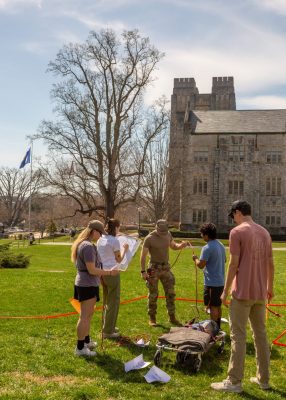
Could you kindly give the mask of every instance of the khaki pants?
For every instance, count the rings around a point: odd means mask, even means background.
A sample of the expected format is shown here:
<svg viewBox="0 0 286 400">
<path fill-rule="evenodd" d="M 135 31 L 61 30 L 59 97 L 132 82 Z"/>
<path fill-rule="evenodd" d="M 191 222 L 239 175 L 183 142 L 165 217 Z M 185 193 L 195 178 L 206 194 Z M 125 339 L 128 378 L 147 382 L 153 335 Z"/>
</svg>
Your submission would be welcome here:
<svg viewBox="0 0 286 400">
<path fill-rule="evenodd" d="M 119 310 L 120 300 L 120 273 L 116 276 L 102 276 L 103 296 L 103 304 L 105 305 L 104 312 L 103 332 L 107 334 L 111 334 L 115 332 L 115 328 Z"/>
<path fill-rule="evenodd" d="M 234 384 L 240 383 L 243 379 L 246 348 L 246 331 L 248 319 L 249 319 L 252 329 L 256 355 L 257 372 L 256 375 L 260 382 L 265 384 L 269 382 L 269 374 L 270 354 L 265 325 L 265 315 L 266 309 L 264 301 L 246 300 L 239 300 L 232 297 L 230 305 L 231 354 L 229 362 L 228 373 L 228 379 Z"/>
</svg>

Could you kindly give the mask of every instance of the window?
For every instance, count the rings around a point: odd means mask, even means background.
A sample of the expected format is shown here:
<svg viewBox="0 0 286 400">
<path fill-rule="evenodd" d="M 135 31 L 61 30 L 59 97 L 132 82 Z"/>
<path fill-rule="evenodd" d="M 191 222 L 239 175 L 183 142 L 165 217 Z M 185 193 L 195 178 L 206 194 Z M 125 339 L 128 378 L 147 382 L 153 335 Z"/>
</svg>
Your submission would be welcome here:
<svg viewBox="0 0 286 400">
<path fill-rule="evenodd" d="M 229 161 L 240 162 L 244 161 L 245 158 L 244 143 L 243 137 L 239 136 L 240 137 L 232 137 L 231 140 L 232 144 L 229 146 L 228 159 Z"/>
<path fill-rule="evenodd" d="M 280 226 L 281 224 L 281 213 L 280 209 L 269 209 L 266 211 L 265 222 L 266 226 Z"/>
<path fill-rule="evenodd" d="M 194 162 L 199 163 L 207 163 L 208 161 L 208 150 L 200 151 L 201 150 L 197 151 L 196 151 L 194 155 Z"/>
<path fill-rule="evenodd" d="M 282 162 L 282 152 L 280 151 L 270 151 L 266 153 L 266 163 L 269 164 L 281 164 Z"/>
<path fill-rule="evenodd" d="M 229 161 L 233 161 L 238 162 L 244 161 L 244 149 L 243 149 L 239 147 L 235 149 L 235 148 L 229 150 L 229 157 L 228 155 Z"/>
<path fill-rule="evenodd" d="M 228 182 L 228 194 L 231 195 L 235 195 L 242 196 L 244 193 L 244 184 L 243 180 L 234 180 Z"/>
<path fill-rule="evenodd" d="M 193 212 L 193 223 L 198 224 L 202 223 L 207 221 L 207 210 L 205 209 L 194 209 Z"/>
<path fill-rule="evenodd" d="M 207 195 L 208 185 L 207 178 L 205 177 L 194 177 L 193 182 L 193 194 Z"/>
<path fill-rule="evenodd" d="M 281 177 L 267 177 L 266 180 L 266 196 L 281 196 Z"/>
</svg>

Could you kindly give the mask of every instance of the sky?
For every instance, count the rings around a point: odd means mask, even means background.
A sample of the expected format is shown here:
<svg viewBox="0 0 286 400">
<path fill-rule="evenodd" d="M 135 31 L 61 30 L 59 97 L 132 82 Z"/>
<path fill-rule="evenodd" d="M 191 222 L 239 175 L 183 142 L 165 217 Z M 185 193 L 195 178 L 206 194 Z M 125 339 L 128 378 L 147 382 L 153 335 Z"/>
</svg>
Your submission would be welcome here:
<svg viewBox="0 0 286 400">
<path fill-rule="evenodd" d="M 236 93 L 237 109 L 286 109 L 286 0 L 24 0 L 0 0 L 0 167 L 18 167 L 29 146 L 28 136 L 36 133 L 42 119 L 53 119 L 53 105 L 49 94 L 55 77 L 46 72 L 49 62 L 55 59 L 57 53 L 66 43 L 85 42 L 91 30 L 97 31 L 110 27 L 119 34 L 124 30 L 138 29 L 142 36 L 148 36 L 153 44 L 166 55 L 155 72 L 156 80 L 146 93 L 146 102 L 150 104 L 163 95 L 170 99 L 172 92 L 174 78 L 194 77 L 200 93 L 211 93 L 212 76 L 233 76 Z M 44 158 L 47 149 L 42 142 L 34 142 L 34 156 Z"/>
</svg>

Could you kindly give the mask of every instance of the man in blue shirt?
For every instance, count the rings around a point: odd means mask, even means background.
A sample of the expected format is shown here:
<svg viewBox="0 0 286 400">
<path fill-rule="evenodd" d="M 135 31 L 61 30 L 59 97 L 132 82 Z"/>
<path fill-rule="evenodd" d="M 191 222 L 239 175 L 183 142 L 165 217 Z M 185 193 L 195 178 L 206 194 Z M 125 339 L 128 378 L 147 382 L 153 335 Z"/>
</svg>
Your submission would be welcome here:
<svg viewBox="0 0 286 400">
<path fill-rule="evenodd" d="M 216 226 L 212 223 L 206 223 L 200 227 L 201 236 L 207 244 L 203 247 L 199 258 L 195 255 L 193 255 L 193 259 L 197 267 L 204 270 L 204 303 L 206 307 L 210 309 L 210 316 L 212 320 L 216 321 L 220 329 L 221 315 L 221 296 L 224 288 L 226 255 L 224 245 L 216 239 L 217 235 Z"/>
</svg>

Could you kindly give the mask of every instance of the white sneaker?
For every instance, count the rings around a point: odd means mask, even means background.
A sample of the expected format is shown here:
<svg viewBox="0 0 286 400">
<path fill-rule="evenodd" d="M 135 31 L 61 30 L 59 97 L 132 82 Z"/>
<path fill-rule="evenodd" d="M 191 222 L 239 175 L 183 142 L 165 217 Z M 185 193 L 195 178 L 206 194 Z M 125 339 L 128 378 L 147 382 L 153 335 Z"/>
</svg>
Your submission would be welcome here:
<svg viewBox="0 0 286 400">
<path fill-rule="evenodd" d="M 103 338 L 111 339 L 120 337 L 121 336 L 120 332 L 114 332 L 110 334 L 106 333 L 103 332 Z"/>
<path fill-rule="evenodd" d="M 233 384 L 227 379 L 217 383 L 212 383 L 211 386 L 212 389 L 219 391 L 229 392 L 240 393 L 242 392 L 242 388 L 241 384 Z"/>
<path fill-rule="evenodd" d="M 92 351 L 90 351 L 88 347 L 83 347 L 83 349 L 79 350 L 76 346 L 75 351 L 75 355 L 77 356 L 92 357 L 96 355 L 96 352 Z"/>
<path fill-rule="evenodd" d="M 92 350 L 98 346 L 98 343 L 94 341 L 90 340 L 90 342 L 88 343 L 84 343 L 84 346 L 88 348 L 90 350 Z"/>
<path fill-rule="evenodd" d="M 260 386 L 260 388 L 264 390 L 268 390 L 271 389 L 270 385 L 267 383 L 261 383 L 257 377 L 251 377 L 250 380 L 251 383 L 254 383 Z"/>
</svg>

